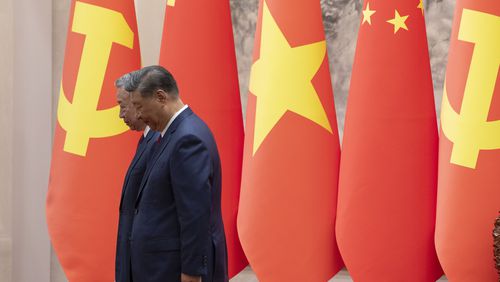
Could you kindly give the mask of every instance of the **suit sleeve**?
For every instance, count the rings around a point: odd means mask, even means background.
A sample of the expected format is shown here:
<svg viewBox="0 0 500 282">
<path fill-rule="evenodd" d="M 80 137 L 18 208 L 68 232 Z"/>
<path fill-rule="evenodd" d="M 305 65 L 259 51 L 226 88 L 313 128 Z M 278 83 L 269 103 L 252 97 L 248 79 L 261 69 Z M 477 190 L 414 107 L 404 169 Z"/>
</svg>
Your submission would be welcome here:
<svg viewBox="0 0 500 282">
<path fill-rule="evenodd" d="M 199 276 L 207 274 L 207 249 L 210 244 L 209 227 L 211 208 L 211 191 L 212 165 L 209 151 L 200 139 L 191 135 L 183 138 L 178 144 L 171 160 L 171 179 L 180 227 L 181 253 L 181 269 L 184 274 Z"/>
</svg>

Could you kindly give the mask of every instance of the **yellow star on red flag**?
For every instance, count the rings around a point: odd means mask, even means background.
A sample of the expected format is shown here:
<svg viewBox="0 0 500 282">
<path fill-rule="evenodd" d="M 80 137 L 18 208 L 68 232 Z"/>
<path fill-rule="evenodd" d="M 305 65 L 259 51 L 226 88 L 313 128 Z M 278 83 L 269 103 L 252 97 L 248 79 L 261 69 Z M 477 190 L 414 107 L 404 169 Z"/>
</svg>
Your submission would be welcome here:
<svg viewBox="0 0 500 282">
<path fill-rule="evenodd" d="M 371 16 L 377 11 L 373 10 L 370 10 L 370 3 L 368 2 L 366 6 L 365 10 L 363 10 L 363 19 L 362 24 L 365 24 L 363 23 L 368 22 L 369 25 L 371 25 Z"/>
<path fill-rule="evenodd" d="M 254 155 L 266 137 L 287 111 L 293 112 L 319 125 L 332 134 L 332 128 L 316 91 L 311 82 L 324 60 L 326 53 L 326 44 L 324 40 L 295 47 L 291 47 L 269 10 L 266 3 L 264 2 L 262 21 L 262 27 L 260 53 L 260 58 L 252 65 L 249 89 L 257 98 L 255 118 L 255 126 L 253 148 Z"/>
<path fill-rule="evenodd" d="M 394 25 L 394 35 L 399 29 L 403 28 L 402 29 L 408 30 L 408 29 L 405 22 L 409 16 L 410 15 L 403 16 L 402 17 L 396 9 L 395 12 L 395 17 L 392 19 L 386 21 L 391 24 Z"/>
<path fill-rule="evenodd" d="M 421 9 L 422 15 L 424 12 L 423 0 L 419 0 L 419 4 L 418 4 L 417 8 Z"/>
</svg>

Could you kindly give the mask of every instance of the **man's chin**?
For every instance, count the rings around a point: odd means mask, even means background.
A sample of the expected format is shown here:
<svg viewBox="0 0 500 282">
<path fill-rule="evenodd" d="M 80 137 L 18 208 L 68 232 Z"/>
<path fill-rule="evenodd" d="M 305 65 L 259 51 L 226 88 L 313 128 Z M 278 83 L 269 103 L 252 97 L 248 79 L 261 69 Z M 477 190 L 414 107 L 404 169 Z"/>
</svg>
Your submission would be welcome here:
<svg viewBox="0 0 500 282">
<path fill-rule="evenodd" d="M 130 130 L 134 131 L 138 131 L 137 127 L 135 125 L 129 124 L 131 125 L 128 125 L 130 129 Z"/>
</svg>

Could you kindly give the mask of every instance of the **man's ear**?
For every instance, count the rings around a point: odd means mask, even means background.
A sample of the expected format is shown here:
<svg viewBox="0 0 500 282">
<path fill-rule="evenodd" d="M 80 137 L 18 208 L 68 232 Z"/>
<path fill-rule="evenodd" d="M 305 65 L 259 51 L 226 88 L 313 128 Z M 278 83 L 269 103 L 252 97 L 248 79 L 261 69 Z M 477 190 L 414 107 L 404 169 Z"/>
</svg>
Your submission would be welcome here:
<svg viewBox="0 0 500 282">
<path fill-rule="evenodd" d="M 158 101 L 163 104 L 166 103 L 167 99 L 168 99 L 168 95 L 164 90 L 160 89 L 159 89 L 155 91 L 155 96 Z"/>
</svg>

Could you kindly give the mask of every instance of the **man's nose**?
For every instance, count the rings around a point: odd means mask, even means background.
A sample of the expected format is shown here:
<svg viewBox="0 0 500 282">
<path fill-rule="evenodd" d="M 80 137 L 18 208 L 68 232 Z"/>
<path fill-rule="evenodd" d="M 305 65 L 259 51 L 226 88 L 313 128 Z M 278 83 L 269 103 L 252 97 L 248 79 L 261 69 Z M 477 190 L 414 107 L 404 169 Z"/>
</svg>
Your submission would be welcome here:
<svg viewBox="0 0 500 282">
<path fill-rule="evenodd" d="M 142 120 L 142 115 L 140 111 L 137 111 L 135 115 L 136 119 Z"/>
</svg>

